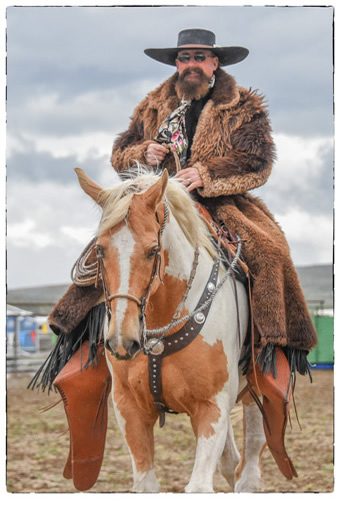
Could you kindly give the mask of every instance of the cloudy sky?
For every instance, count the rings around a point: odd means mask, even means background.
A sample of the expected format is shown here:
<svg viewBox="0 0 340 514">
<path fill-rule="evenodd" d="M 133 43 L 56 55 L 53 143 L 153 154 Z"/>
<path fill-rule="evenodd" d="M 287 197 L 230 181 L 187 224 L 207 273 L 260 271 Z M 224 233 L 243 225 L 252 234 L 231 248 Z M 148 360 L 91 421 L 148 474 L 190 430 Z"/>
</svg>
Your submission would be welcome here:
<svg viewBox="0 0 340 514">
<path fill-rule="evenodd" d="M 295 265 L 331 263 L 333 235 L 333 88 L 332 35 L 333 7 L 192 6 L 144 7 L 72 7 L 13 6 L 7 5 L 7 147 L 7 287 L 12 288 L 67 283 L 72 265 L 95 231 L 99 220 L 99 211 L 80 189 L 73 168 L 79 166 L 101 185 L 108 186 L 118 180 L 109 162 L 113 139 L 126 128 L 134 108 L 146 93 L 171 76 L 175 68 L 155 62 L 143 54 L 143 48 L 176 46 L 178 32 L 183 28 L 202 27 L 215 31 L 220 46 L 239 45 L 250 49 L 249 57 L 243 62 L 225 69 L 243 86 L 259 90 L 266 98 L 269 108 L 278 158 L 268 183 L 254 192 L 265 201 L 285 231 Z"/>
</svg>

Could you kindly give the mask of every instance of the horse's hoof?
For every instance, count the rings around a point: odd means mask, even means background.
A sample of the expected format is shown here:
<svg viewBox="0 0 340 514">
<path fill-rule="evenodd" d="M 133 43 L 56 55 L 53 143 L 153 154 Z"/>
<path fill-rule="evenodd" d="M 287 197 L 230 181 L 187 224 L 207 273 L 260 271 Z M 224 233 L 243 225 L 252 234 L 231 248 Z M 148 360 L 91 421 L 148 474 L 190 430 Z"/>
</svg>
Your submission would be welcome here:
<svg viewBox="0 0 340 514">
<path fill-rule="evenodd" d="M 251 469 L 245 470 L 243 472 L 240 479 L 235 484 L 234 492 L 238 493 L 245 492 L 256 492 L 259 490 L 261 475 L 258 467 L 256 467 Z"/>
</svg>

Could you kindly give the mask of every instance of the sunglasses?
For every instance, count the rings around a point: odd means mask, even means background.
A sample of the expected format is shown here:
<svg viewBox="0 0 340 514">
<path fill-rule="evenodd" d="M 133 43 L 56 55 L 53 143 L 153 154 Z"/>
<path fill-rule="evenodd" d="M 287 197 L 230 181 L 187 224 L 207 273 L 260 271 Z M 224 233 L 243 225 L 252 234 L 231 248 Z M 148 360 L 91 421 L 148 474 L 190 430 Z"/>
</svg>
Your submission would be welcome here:
<svg viewBox="0 0 340 514">
<path fill-rule="evenodd" d="M 198 53 L 193 56 L 192 56 L 188 54 L 181 54 L 177 56 L 177 59 L 182 63 L 187 63 L 192 59 L 193 59 L 197 62 L 203 62 L 208 58 L 212 58 L 216 56 Z"/>
</svg>

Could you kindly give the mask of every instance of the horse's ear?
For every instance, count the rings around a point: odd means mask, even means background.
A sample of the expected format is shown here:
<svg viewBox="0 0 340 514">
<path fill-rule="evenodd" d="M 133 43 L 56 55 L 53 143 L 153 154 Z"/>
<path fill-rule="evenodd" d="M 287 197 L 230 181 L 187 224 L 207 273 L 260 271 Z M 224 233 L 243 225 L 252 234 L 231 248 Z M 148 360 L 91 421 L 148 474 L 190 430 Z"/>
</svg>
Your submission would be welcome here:
<svg viewBox="0 0 340 514">
<path fill-rule="evenodd" d="M 90 196 L 98 205 L 102 206 L 103 202 L 103 189 L 87 176 L 84 171 L 80 168 L 73 168 L 78 177 L 79 183 L 84 192 Z"/>
<path fill-rule="evenodd" d="M 167 186 L 168 180 L 168 173 L 165 168 L 162 175 L 156 183 L 152 185 L 149 189 L 142 193 L 143 198 L 148 208 L 152 210 L 156 210 L 158 205 L 161 201 L 165 192 Z"/>
</svg>

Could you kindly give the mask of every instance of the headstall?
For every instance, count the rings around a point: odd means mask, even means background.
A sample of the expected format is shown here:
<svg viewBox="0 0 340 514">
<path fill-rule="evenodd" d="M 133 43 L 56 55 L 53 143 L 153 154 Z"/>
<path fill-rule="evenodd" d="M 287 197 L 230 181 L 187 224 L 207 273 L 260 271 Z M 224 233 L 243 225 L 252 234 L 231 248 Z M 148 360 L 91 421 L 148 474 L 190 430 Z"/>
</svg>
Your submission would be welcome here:
<svg viewBox="0 0 340 514">
<path fill-rule="evenodd" d="M 161 273 L 161 237 L 164 231 L 168 218 L 168 208 L 166 200 L 164 203 L 165 208 L 164 213 L 164 219 L 162 223 L 158 232 L 158 249 L 154 261 L 153 268 L 150 280 L 145 292 L 140 299 L 139 299 L 133 295 L 126 293 L 117 293 L 111 295 L 109 289 L 106 277 L 105 269 L 103 260 L 104 258 L 103 248 L 99 245 L 95 243 L 96 255 L 96 277 L 95 284 L 97 288 L 100 275 L 102 279 L 105 302 L 107 315 L 109 320 L 111 319 L 111 303 L 114 299 L 123 298 L 133 301 L 140 307 L 142 312 L 143 326 L 144 328 L 145 312 L 147 303 L 154 280 L 158 276 L 162 284 Z M 156 212 L 157 221 L 159 222 L 158 216 Z"/>
</svg>

